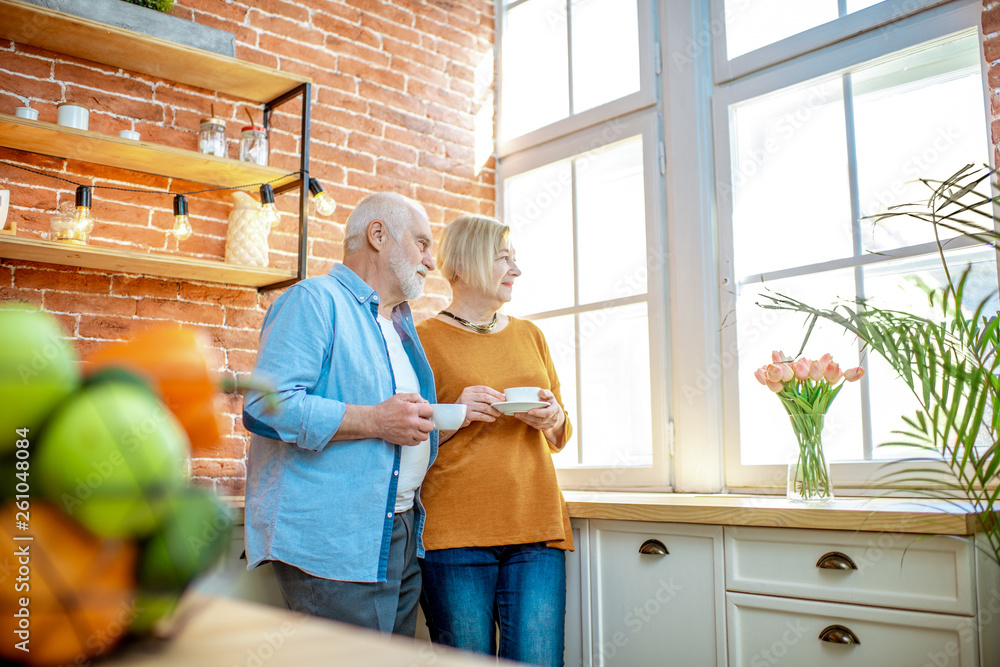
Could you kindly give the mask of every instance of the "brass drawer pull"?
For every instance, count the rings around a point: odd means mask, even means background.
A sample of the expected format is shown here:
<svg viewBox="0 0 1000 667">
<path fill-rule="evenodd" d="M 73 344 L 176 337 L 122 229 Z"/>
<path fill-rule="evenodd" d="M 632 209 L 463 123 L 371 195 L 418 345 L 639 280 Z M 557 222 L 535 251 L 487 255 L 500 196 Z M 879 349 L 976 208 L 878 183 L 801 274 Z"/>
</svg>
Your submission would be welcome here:
<svg viewBox="0 0 1000 667">
<path fill-rule="evenodd" d="M 849 629 L 840 625 L 831 625 L 822 630 L 818 637 L 821 641 L 838 644 L 853 645 L 858 645 L 861 643 L 857 636 Z"/>
<path fill-rule="evenodd" d="M 670 554 L 666 547 L 661 541 L 654 539 L 648 539 L 644 542 L 643 542 L 639 549 L 639 554 L 654 555 L 661 556 Z"/>
<path fill-rule="evenodd" d="M 842 552 L 829 552 L 820 557 L 816 564 L 817 568 L 825 569 L 846 570 L 858 570 L 857 566 L 850 557 L 843 553 Z"/>
</svg>

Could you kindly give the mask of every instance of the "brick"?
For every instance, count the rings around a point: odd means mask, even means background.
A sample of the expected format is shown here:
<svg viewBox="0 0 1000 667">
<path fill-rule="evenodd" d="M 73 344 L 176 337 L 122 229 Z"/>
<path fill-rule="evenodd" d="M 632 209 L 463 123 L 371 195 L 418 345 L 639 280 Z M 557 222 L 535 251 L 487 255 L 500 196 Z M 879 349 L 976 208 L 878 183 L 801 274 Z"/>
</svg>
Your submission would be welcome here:
<svg viewBox="0 0 1000 667">
<path fill-rule="evenodd" d="M 337 147 L 331 146 L 318 145 L 313 147 L 311 153 L 315 159 L 318 159 L 339 164 L 346 169 L 357 170 L 368 172 L 374 171 L 375 161 L 371 156 L 363 155 Z"/>
<path fill-rule="evenodd" d="M 111 293 L 119 296 L 142 297 L 155 297 L 167 299 L 178 298 L 179 283 L 177 281 L 152 278 L 142 276 L 120 275 L 113 275 L 111 279 Z"/>
<path fill-rule="evenodd" d="M 364 12 L 361 17 L 361 26 L 381 35 L 387 36 L 402 42 L 414 44 L 419 43 L 420 37 L 420 31 L 379 17 L 372 13 Z M 413 25 L 412 21 L 409 25 Z"/>
<path fill-rule="evenodd" d="M 24 268 L 18 268 L 16 272 L 16 283 L 19 288 L 30 289 L 66 291 L 95 294 L 100 293 L 108 294 L 110 290 L 110 276 L 96 273 L 77 273 L 75 268 L 72 272 L 57 270 L 53 266 L 43 270 Z"/>
<path fill-rule="evenodd" d="M 203 303 L 208 303 L 221 306 L 230 306 L 247 308 L 255 307 L 257 303 L 256 290 L 252 288 L 233 288 L 181 282 L 179 295 L 182 300 Z"/>
<path fill-rule="evenodd" d="M 239 373 L 249 373 L 253 370 L 256 358 L 256 352 L 244 350 L 229 350 L 227 353 L 228 368 L 233 371 Z"/>
<path fill-rule="evenodd" d="M 122 317 L 135 317 L 137 305 L 136 299 L 108 296 L 110 295 L 83 295 L 73 292 L 50 292 L 45 293 L 43 304 L 44 309 L 52 312 L 98 314 L 104 314 Z"/>
<path fill-rule="evenodd" d="M 369 105 L 371 118 L 376 119 L 383 120 L 388 123 L 420 133 L 425 133 L 429 132 L 433 129 L 434 123 L 427 118 L 408 113 L 373 101 Z"/>
<path fill-rule="evenodd" d="M 50 99 L 58 99 L 62 97 L 62 87 L 56 82 L 42 80 L 12 72 L 0 70 L 0 89 L 12 91 L 17 91 L 19 95 L 31 98 Z M 52 123 L 56 119 L 52 118 Z"/>
<path fill-rule="evenodd" d="M 276 53 L 281 53 L 281 61 L 296 60 L 314 65 L 325 63 L 332 64 L 331 55 L 323 49 L 289 40 L 285 37 L 262 33 L 259 37 L 259 44 L 261 48 Z"/>
<path fill-rule="evenodd" d="M 359 25 L 357 14 L 351 20 L 340 16 L 335 16 L 324 11 L 315 11 L 312 17 L 313 25 L 317 28 L 351 48 L 358 48 L 367 47 L 369 51 L 381 49 L 384 36 L 370 29 Z"/>
<path fill-rule="evenodd" d="M 432 188 L 441 188 L 443 180 L 441 175 L 426 170 L 412 164 L 405 164 L 392 160 L 381 158 L 376 161 L 376 174 L 381 177 L 398 179 L 405 182 L 423 185 Z"/>
<path fill-rule="evenodd" d="M 82 314 L 78 327 L 80 337 L 104 340 L 126 340 L 131 338 L 140 327 L 140 321 L 132 318 L 110 317 L 103 315 Z"/>
<path fill-rule="evenodd" d="M 353 75 L 364 81 L 400 91 L 405 90 L 406 80 L 404 75 L 385 68 L 376 67 L 358 59 L 342 56 L 337 59 L 340 73 Z"/>
<path fill-rule="evenodd" d="M 386 125 L 384 132 L 386 140 L 410 146 L 418 150 L 421 155 L 428 153 L 436 155 L 440 155 L 444 153 L 444 142 L 436 137 L 424 134 L 418 134 L 393 125 Z"/>
<path fill-rule="evenodd" d="M 385 50 L 392 54 L 393 62 L 400 59 L 419 64 L 434 71 L 443 71 L 448 62 L 446 58 L 430 50 L 405 42 L 383 35 L 382 40 Z"/>
<path fill-rule="evenodd" d="M 115 72 L 104 71 L 90 67 L 85 67 L 70 63 L 58 62 L 54 65 L 53 76 L 56 81 L 71 82 L 75 85 L 107 93 L 111 93 L 145 99 L 151 98 L 153 91 L 153 87 L 148 81 Z"/>
<path fill-rule="evenodd" d="M 221 477 L 245 477 L 246 473 L 245 463 L 241 460 L 228 459 L 222 458 L 193 458 L 191 461 L 191 474 L 194 476 L 199 476 L 216 478 Z"/>
<path fill-rule="evenodd" d="M 224 320 L 224 314 L 222 308 L 210 305 L 151 298 L 138 301 L 137 315 L 142 318 L 157 319 L 166 319 L 181 322 L 201 324 L 222 324 Z"/>
<path fill-rule="evenodd" d="M 30 304 L 35 306 L 41 308 L 43 300 L 43 293 L 39 291 L 14 287 L 6 287 L 0 287 L 0 303 L 21 303 Z"/>
<path fill-rule="evenodd" d="M 982 15 L 982 24 L 983 34 L 989 37 L 998 32 L 1000 32 L 1000 6 L 994 6 L 985 10 Z"/>
<path fill-rule="evenodd" d="M 243 496 L 245 493 L 246 480 L 243 478 L 221 478 L 216 480 L 214 490 L 217 495 L 224 496 Z"/>
</svg>

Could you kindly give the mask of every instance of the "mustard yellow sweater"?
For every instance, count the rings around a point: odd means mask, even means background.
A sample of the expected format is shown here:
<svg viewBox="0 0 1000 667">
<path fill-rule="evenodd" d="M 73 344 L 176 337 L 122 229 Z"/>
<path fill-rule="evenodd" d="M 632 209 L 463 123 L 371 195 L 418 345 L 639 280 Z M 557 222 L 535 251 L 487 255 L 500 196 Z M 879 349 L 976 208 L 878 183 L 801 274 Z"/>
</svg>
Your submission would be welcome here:
<svg viewBox="0 0 1000 667">
<path fill-rule="evenodd" d="M 427 514 L 423 539 L 427 550 L 475 546 L 495 546 L 542 542 L 560 549 L 573 550 L 573 541 L 567 508 L 557 482 L 549 444 L 542 433 L 512 416 L 502 416 L 492 423 L 474 421 L 442 444 L 419 492 Z M 494 334 L 479 334 L 430 318 L 416 327 L 435 376 L 438 403 L 454 403 L 466 386 L 485 385 L 502 392 L 507 387 L 536 386 L 552 391 L 562 407 L 560 385 L 542 332 L 529 321 L 511 318 L 507 327 Z M 573 431 L 567 416 L 563 444 Z"/>
</svg>

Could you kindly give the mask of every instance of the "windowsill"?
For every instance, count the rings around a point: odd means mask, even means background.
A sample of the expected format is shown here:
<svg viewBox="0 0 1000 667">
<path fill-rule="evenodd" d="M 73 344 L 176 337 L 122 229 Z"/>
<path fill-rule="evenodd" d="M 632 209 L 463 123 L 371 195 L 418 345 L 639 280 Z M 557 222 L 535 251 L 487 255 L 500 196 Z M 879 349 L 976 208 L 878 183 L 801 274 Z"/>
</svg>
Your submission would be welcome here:
<svg viewBox="0 0 1000 667">
<path fill-rule="evenodd" d="M 978 532 L 978 522 L 971 510 L 960 507 L 958 503 L 941 500 L 890 498 L 837 498 L 830 502 L 813 504 L 789 501 L 779 496 L 725 494 L 697 494 L 568 490 L 563 492 L 571 518 L 583 518 L 741 526 L 754 526 L 931 534 L 970 535 Z"/>
<path fill-rule="evenodd" d="M 978 523 L 973 513 L 960 507 L 955 502 L 927 499 L 875 498 L 838 498 L 831 502 L 812 504 L 792 502 L 777 496 L 734 494 L 699 494 L 564 490 L 563 494 L 572 518 L 681 523 L 709 525 L 753 526 L 927 534 L 972 535 L 979 531 Z M 242 525 L 244 517 L 244 496 L 224 496 L 223 501 L 234 510 L 236 525 Z"/>
</svg>

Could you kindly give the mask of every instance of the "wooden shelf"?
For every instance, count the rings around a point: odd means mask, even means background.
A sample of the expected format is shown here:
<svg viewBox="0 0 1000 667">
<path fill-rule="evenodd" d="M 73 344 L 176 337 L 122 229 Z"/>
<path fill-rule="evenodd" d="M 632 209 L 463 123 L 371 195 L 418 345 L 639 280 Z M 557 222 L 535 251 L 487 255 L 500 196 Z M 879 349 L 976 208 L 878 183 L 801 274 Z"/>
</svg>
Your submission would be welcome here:
<svg viewBox="0 0 1000 667">
<path fill-rule="evenodd" d="M 0 37 L 39 48 L 190 85 L 262 103 L 272 100 L 311 79 L 228 57 L 16 0 L 0 0 Z"/>
<path fill-rule="evenodd" d="M 0 235 L 0 257 L 14 259 L 134 274 L 212 282 L 255 287 L 262 287 L 296 277 L 295 271 L 281 269 L 249 267 L 223 262 L 160 254 L 154 254 L 44 240 L 23 236 Z"/>
<path fill-rule="evenodd" d="M 0 145 L 24 151 L 137 171 L 221 187 L 232 187 L 268 181 L 284 176 L 289 173 L 273 167 L 264 167 L 252 163 L 206 155 L 193 151 L 71 128 L 45 122 L 25 119 L 0 113 Z M 298 179 L 297 173 L 272 184 L 275 188 Z"/>
</svg>

